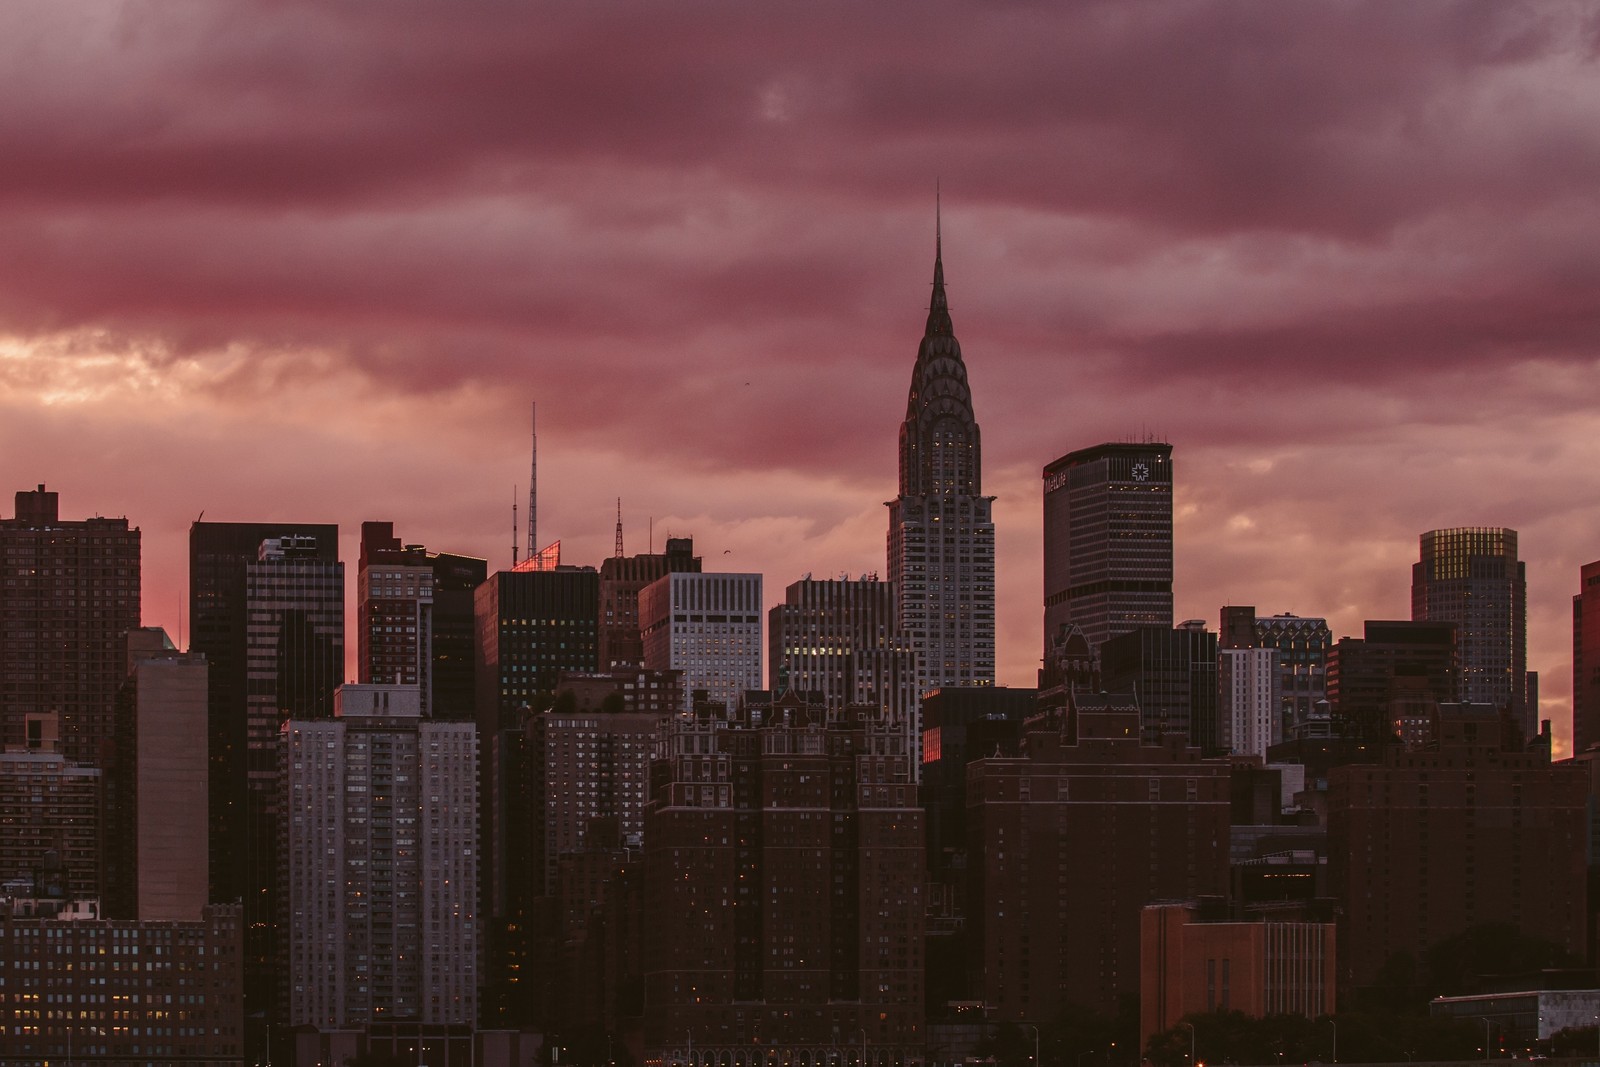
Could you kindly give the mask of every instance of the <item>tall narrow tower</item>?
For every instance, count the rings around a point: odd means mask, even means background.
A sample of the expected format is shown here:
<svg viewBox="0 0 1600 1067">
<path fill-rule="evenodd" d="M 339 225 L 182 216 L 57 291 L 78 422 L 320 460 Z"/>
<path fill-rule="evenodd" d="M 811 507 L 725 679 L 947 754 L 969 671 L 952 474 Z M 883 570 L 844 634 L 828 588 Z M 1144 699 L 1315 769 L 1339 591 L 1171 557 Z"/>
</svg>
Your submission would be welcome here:
<svg viewBox="0 0 1600 1067">
<path fill-rule="evenodd" d="M 932 299 L 909 390 L 907 410 L 899 435 L 899 496 L 889 506 L 888 571 L 897 591 L 901 623 L 918 657 L 919 696 L 934 687 L 993 685 L 995 656 L 993 497 L 982 496 L 980 435 L 959 343 L 954 334 L 944 283 L 941 237 L 937 227 Z"/>
</svg>

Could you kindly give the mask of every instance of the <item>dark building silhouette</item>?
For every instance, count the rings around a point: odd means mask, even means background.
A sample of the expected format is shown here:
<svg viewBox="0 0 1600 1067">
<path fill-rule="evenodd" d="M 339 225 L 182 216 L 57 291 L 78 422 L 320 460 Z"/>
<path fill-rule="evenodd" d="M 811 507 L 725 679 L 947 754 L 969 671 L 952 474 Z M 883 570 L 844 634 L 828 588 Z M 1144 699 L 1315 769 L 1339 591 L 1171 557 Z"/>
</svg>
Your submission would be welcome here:
<svg viewBox="0 0 1600 1067">
<path fill-rule="evenodd" d="M 358 583 L 358 677 L 362 683 L 419 685 L 426 717 L 456 721 L 475 721 L 475 589 L 487 578 L 487 562 L 479 558 L 428 551 L 424 546 L 403 544 L 394 534 L 392 522 L 363 522 Z"/>
<path fill-rule="evenodd" d="M 1600 561 L 1582 565 L 1580 573 L 1580 592 L 1573 597 L 1573 705 L 1572 750 L 1574 754 L 1583 753 L 1600 741 Z"/>
<path fill-rule="evenodd" d="M 1424 686 L 1436 701 L 1449 702 L 1457 701 L 1459 690 L 1455 622 L 1371 621 L 1364 623 L 1364 638 L 1341 638 L 1330 650 L 1327 661 L 1327 691 L 1333 717 L 1333 730 L 1338 736 L 1370 743 L 1382 741 L 1394 735 L 1391 703 L 1404 692 L 1415 693 L 1418 685 Z"/>
<path fill-rule="evenodd" d="M 982 495 L 981 440 L 959 342 L 955 338 L 944 282 L 941 245 L 936 241 L 933 290 L 924 336 L 920 344 L 899 436 L 899 493 L 890 508 L 887 550 L 889 579 L 899 596 L 901 625 L 918 659 L 919 694 L 934 688 L 970 685 L 993 685 L 995 672 L 995 559 L 992 497 Z"/>
<path fill-rule="evenodd" d="M 1069 453 L 1044 467 L 1044 570 L 1045 654 L 1047 658 L 1059 633 L 1070 624 L 1080 627 L 1094 649 L 1138 626 L 1173 626 L 1173 484 L 1172 445 L 1159 442 L 1103 444 Z"/>
<path fill-rule="evenodd" d="M 331 715 L 333 692 L 343 677 L 343 592 L 337 526 L 330 524 L 195 522 L 190 529 L 190 651 L 203 654 L 208 664 L 208 717 L 210 898 L 213 903 L 244 902 L 245 995 L 249 1012 L 274 1011 L 277 847 L 275 750 L 278 726 L 289 716 L 316 718 Z"/>
<path fill-rule="evenodd" d="M 1413 565 L 1412 619 L 1453 622 L 1457 625 L 1458 681 L 1460 700 L 1507 708 L 1525 740 L 1538 735 L 1537 706 L 1529 706 L 1527 659 L 1527 594 L 1525 566 L 1518 558 L 1517 531 L 1493 526 L 1430 530 L 1420 536 L 1420 561 Z"/>
<path fill-rule="evenodd" d="M 992 1019 L 1013 1022 L 1052 1018 L 1069 1003 L 1105 1012 L 1115 1011 L 1120 997 L 1140 989 L 1140 912 L 1150 902 L 1224 894 L 1228 887 L 1230 786 L 1228 764 L 1207 760 L 1182 736 L 1168 735 L 1158 744 L 1143 743 L 1140 710 L 1130 694 L 1072 695 L 1067 704 L 1027 723 L 1019 756 L 974 760 L 968 773 L 971 964 Z"/>
<path fill-rule="evenodd" d="M 752 692 L 731 721 L 717 714 L 672 720 L 657 767 L 645 832 L 645 1059 L 745 1067 L 770 1062 L 845 1063 L 862 1052 L 878 1064 L 907 1062 L 923 1056 L 923 829 L 902 732 L 871 707 L 830 714 L 822 703 L 788 692 Z"/>
<path fill-rule="evenodd" d="M 125 675 L 123 635 L 140 624 L 141 533 L 124 518 L 60 519 L 58 494 L 40 485 L 34 490 L 16 492 L 14 517 L 0 520 L 0 556 L 7 578 L 0 586 L 0 746 L 25 745 L 28 716 L 57 713 L 62 754 L 75 763 L 102 765 L 110 754 L 116 693 Z"/>
<path fill-rule="evenodd" d="M 1136 693 L 1139 704 L 1145 742 L 1155 744 L 1165 735 L 1180 735 L 1210 756 L 1221 752 L 1218 712 L 1218 635 L 1205 629 L 1203 623 L 1188 623 L 1175 629 L 1140 625 L 1105 642 L 1100 648 L 1100 672 L 1107 691 Z"/>
<path fill-rule="evenodd" d="M 1519 751 L 1503 745 L 1503 723 L 1490 705 L 1440 704 L 1429 740 L 1411 747 L 1390 746 L 1381 765 L 1334 767 L 1329 773 L 1328 819 L 1329 871 L 1334 895 L 1342 902 L 1339 956 L 1341 987 L 1352 988 L 1370 984 L 1393 952 L 1407 952 L 1419 960 L 1430 946 L 1480 924 L 1506 923 L 1579 957 L 1585 955 L 1588 770 L 1570 763 L 1551 765 L 1546 748 Z"/>
<path fill-rule="evenodd" d="M 639 610 L 639 594 L 647 586 L 669 573 L 677 572 L 700 573 L 702 568 L 701 558 L 694 555 L 692 538 L 667 538 L 665 552 L 638 554 L 631 556 L 616 555 L 603 561 L 600 568 L 599 589 L 600 605 L 598 662 L 601 669 L 638 667 L 644 664 L 644 648 Z"/>
</svg>

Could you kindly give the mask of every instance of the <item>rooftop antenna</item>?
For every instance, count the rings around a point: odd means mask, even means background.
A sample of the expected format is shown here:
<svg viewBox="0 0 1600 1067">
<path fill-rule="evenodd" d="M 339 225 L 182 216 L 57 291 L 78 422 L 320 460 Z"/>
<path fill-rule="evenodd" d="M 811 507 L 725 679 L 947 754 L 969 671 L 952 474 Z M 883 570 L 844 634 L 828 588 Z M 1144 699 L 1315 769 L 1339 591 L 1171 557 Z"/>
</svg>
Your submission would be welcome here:
<svg viewBox="0 0 1600 1067">
<path fill-rule="evenodd" d="M 531 454 L 531 465 L 527 520 L 527 540 L 526 559 L 534 559 L 538 548 L 537 541 L 537 518 L 536 505 L 537 483 L 537 443 L 536 420 L 536 403 L 530 404 Z"/>
<path fill-rule="evenodd" d="M 615 541 L 614 556 L 621 559 L 624 555 L 623 528 L 620 496 L 617 499 L 617 513 L 615 533 Z"/>
<path fill-rule="evenodd" d="M 512 517 L 512 546 L 511 544 L 513 569 L 515 569 L 518 562 L 518 553 L 519 549 L 517 513 L 517 488 L 513 484 Z"/>
</svg>

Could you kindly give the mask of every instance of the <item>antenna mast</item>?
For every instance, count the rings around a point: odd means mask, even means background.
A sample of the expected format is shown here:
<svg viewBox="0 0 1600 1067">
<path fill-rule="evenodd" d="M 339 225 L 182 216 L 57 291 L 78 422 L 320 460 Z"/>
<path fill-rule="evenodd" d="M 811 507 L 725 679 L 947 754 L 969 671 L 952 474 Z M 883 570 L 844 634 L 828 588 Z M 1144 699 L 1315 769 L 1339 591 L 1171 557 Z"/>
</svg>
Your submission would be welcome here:
<svg viewBox="0 0 1600 1067">
<path fill-rule="evenodd" d="M 511 546 L 513 569 L 517 566 L 519 546 L 518 540 L 517 501 L 517 490 L 514 484 L 513 489 L 512 514 L 512 542 Z"/>
<path fill-rule="evenodd" d="M 526 559 L 534 559 L 538 549 L 537 540 L 537 516 L 536 507 L 537 485 L 537 443 L 536 420 L 536 403 L 530 404 L 531 454 L 531 465 L 527 520 L 527 538 Z"/>
<path fill-rule="evenodd" d="M 621 503 L 620 496 L 617 500 L 617 514 L 615 534 L 615 543 L 614 556 L 621 559 L 624 555 L 623 531 L 622 518 Z"/>
</svg>

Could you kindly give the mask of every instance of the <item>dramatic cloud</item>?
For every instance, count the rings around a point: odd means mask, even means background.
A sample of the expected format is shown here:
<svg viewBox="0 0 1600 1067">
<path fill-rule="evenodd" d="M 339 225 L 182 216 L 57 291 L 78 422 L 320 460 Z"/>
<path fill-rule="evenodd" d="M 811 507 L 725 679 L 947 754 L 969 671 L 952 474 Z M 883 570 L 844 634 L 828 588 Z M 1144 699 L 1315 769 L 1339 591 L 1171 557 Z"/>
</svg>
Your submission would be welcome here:
<svg viewBox="0 0 1600 1067">
<path fill-rule="evenodd" d="M 942 184 L 947 274 L 985 438 L 986 490 L 998 494 L 1002 680 L 1030 685 L 1040 643 L 1039 467 L 1063 452 L 1103 440 L 1155 435 L 1174 442 L 1179 482 L 1178 616 L 1212 620 L 1224 602 L 1328 616 L 1340 634 L 1370 618 L 1406 616 L 1417 533 L 1444 524 L 1516 526 L 1530 571 L 1530 663 L 1543 673 L 1544 713 L 1565 733 L 1570 680 L 1569 600 L 1581 564 L 1600 556 L 1600 161 L 1597 15 L 1583 3 L 1096 4 L 607 4 L 574 6 L 24 1 L 0 10 L 0 469 L 13 489 L 50 481 L 68 514 L 125 513 L 145 530 L 147 620 L 175 630 L 193 517 L 339 521 L 350 543 L 361 519 L 394 518 L 404 538 L 507 562 L 513 485 L 526 487 L 527 403 L 540 403 L 540 531 L 580 562 L 609 554 L 616 497 L 623 498 L 630 552 L 668 533 L 693 534 L 709 565 L 764 572 L 770 600 L 802 573 L 881 571 L 895 441 L 931 274 L 933 185 Z"/>
</svg>

